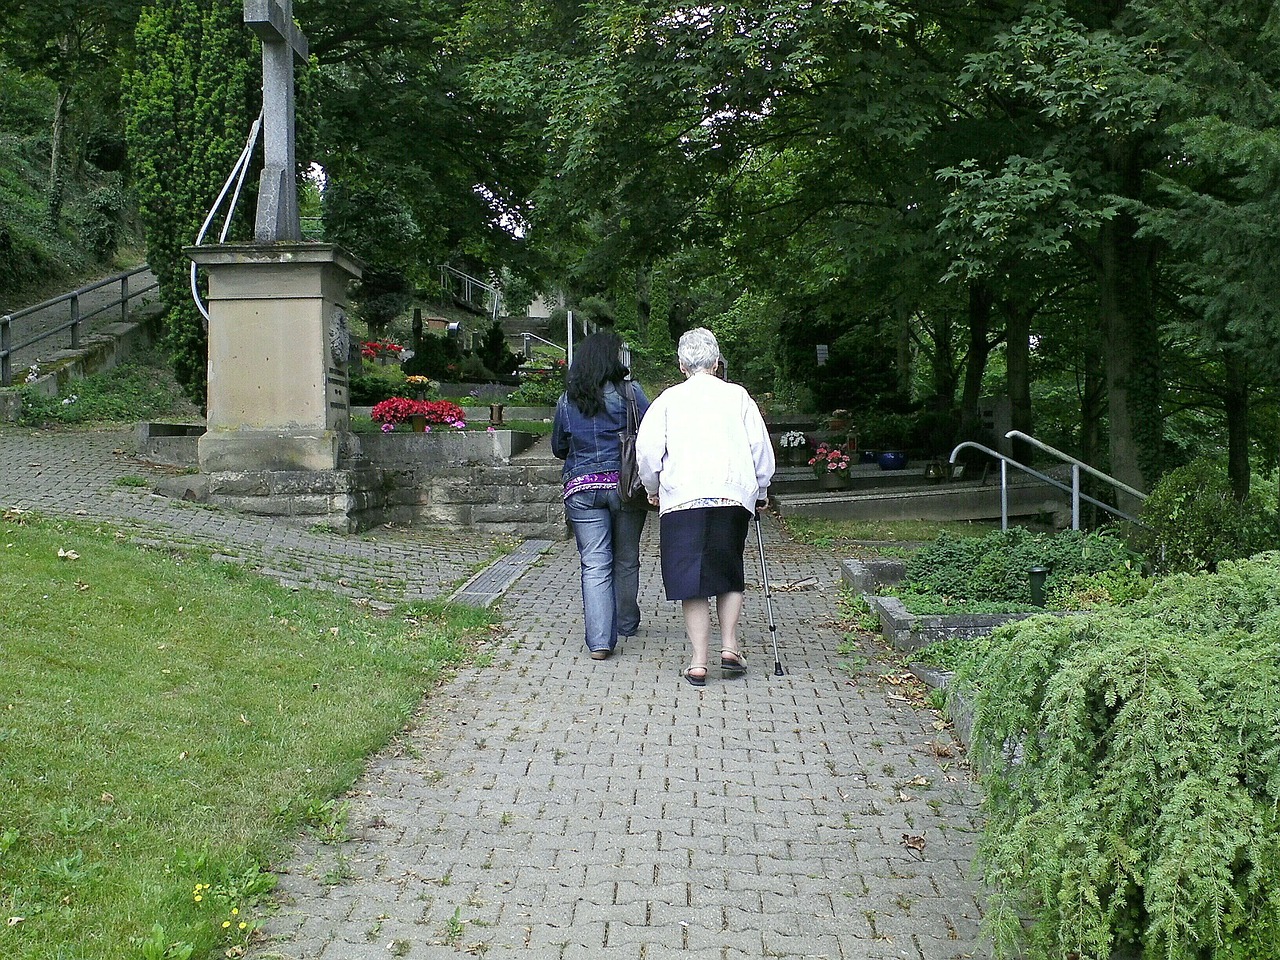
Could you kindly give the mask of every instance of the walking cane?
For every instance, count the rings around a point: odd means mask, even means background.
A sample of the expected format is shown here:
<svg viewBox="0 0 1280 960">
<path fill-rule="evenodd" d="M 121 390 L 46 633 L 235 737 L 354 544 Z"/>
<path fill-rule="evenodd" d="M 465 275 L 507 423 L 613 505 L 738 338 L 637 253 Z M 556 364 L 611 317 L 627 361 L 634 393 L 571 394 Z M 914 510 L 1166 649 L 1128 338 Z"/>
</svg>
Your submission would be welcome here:
<svg viewBox="0 0 1280 960">
<path fill-rule="evenodd" d="M 767 570 L 761 526 L 761 518 L 758 509 L 754 514 L 757 522 L 757 537 L 759 548 L 759 556 L 769 627 L 772 639 L 772 644 L 775 661 L 773 675 L 777 677 L 785 675 L 779 656 L 776 625 L 771 598 L 771 593 Z"/>
</svg>

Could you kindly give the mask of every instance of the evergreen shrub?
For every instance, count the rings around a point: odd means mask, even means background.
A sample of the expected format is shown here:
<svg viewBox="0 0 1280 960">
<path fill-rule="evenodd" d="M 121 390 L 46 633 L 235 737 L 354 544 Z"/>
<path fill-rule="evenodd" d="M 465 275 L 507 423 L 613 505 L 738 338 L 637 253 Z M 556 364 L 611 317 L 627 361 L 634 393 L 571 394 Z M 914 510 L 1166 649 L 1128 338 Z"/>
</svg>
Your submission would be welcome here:
<svg viewBox="0 0 1280 960">
<path fill-rule="evenodd" d="M 551 369 L 544 370 L 532 369 L 522 372 L 520 385 L 508 397 L 508 404 L 519 406 L 554 406 L 565 388 L 567 364 L 563 361 L 555 361 Z"/>
<path fill-rule="evenodd" d="M 907 562 L 904 580 L 895 592 L 905 596 L 923 594 L 984 604 L 997 603 L 1028 605 L 1032 602 L 1028 570 L 1036 565 L 1050 568 L 1045 583 L 1047 605 L 1061 609 L 1088 588 L 1101 574 L 1107 574 L 1116 592 L 1129 596 L 1138 593 L 1140 559 L 1118 536 L 1106 530 L 1092 532 L 1066 531 L 1052 535 L 1015 528 L 1005 531 L 994 531 L 980 538 L 965 538 L 944 534 L 914 554 Z"/>
<path fill-rule="evenodd" d="M 999 955 L 1058 960 L 1112 960 L 1118 956 L 1174 960 L 1238 960 L 1280 957 L 1280 552 L 1220 564 L 1218 572 L 1170 577 L 1131 604 L 1068 617 L 1037 617 L 1001 628 L 962 654 L 956 682 L 974 708 L 972 751 L 984 784 L 987 821 L 978 859 L 992 891 L 986 925 Z"/>
<path fill-rule="evenodd" d="M 350 401 L 353 406 L 372 406 L 391 397 L 405 395 L 408 389 L 404 379 L 396 370 L 397 376 L 392 377 L 369 373 L 350 376 Z"/>
<path fill-rule="evenodd" d="M 1220 561 L 1244 557 L 1280 546 L 1280 531 L 1275 513 L 1269 508 L 1263 496 L 1254 489 L 1243 503 L 1235 499 L 1225 465 L 1208 458 L 1202 458 L 1172 471 L 1162 478 L 1143 505 L 1141 520 L 1146 528 L 1141 535 L 1142 546 L 1160 572 L 1214 570 Z"/>
</svg>

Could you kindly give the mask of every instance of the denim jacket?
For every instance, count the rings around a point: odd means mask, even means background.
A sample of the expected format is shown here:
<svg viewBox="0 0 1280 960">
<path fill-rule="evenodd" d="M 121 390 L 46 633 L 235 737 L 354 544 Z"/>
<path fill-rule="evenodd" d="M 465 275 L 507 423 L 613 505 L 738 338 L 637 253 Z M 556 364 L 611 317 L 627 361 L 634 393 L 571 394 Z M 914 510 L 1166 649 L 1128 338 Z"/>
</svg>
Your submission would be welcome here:
<svg viewBox="0 0 1280 960">
<path fill-rule="evenodd" d="M 563 393 L 559 398 L 554 419 L 551 442 L 553 455 L 566 461 L 561 475 L 565 481 L 589 474 L 615 472 L 619 469 L 620 439 L 628 417 L 625 394 L 619 392 L 613 383 L 606 383 L 604 390 L 605 409 L 593 417 L 586 417 Z M 643 417 L 650 403 L 638 383 L 629 382 L 634 391 L 639 417 Z"/>
</svg>

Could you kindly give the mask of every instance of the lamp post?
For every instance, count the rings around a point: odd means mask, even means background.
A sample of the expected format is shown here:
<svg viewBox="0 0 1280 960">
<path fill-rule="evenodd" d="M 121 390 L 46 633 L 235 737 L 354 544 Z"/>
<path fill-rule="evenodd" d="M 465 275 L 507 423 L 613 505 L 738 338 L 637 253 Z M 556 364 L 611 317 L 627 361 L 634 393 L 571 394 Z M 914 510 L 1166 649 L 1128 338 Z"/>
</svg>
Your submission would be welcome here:
<svg viewBox="0 0 1280 960">
<path fill-rule="evenodd" d="M 1048 567 L 1037 565 L 1028 569 L 1031 600 L 1033 605 L 1041 607 L 1045 606 L 1044 586 L 1047 575 L 1051 571 Z"/>
</svg>

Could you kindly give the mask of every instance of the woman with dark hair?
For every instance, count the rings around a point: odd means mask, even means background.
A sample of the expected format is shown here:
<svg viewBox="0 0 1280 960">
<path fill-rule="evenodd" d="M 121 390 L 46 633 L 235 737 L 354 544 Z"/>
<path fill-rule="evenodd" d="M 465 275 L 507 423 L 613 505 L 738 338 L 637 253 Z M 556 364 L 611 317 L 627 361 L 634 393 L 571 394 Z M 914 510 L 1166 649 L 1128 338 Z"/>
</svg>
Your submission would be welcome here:
<svg viewBox="0 0 1280 960">
<path fill-rule="evenodd" d="M 593 660 L 609 659 L 620 636 L 634 636 L 638 629 L 639 543 L 646 513 L 643 507 L 624 507 L 618 492 L 621 437 L 628 422 L 627 393 L 633 392 L 640 419 L 650 404 L 639 386 L 628 379 L 630 373 L 620 360 L 622 340 L 615 332 L 603 331 L 587 337 L 577 345 L 569 372 L 567 389 L 557 403 L 551 441 L 554 455 L 566 462 L 563 469 L 565 507 L 580 553 L 586 644 Z"/>
<path fill-rule="evenodd" d="M 723 362 L 715 336 L 705 328 L 694 328 L 680 337 L 676 356 L 686 381 L 664 391 L 654 402 L 637 436 L 636 453 L 639 472 L 652 504 L 660 508 L 660 550 L 663 582 L 668 600 L 681 600 L 686 630 L 691 648 L 691 662 L 682 675 L 692 686 L 705 686 L 708 674 L 711 622 L 709 598 L 715 596 L 720 635 L 720 664 L 725 675 L 740 676 L 746 672 L 746 662 L 738 639 L 738 626 L 744 599 L 745 579 L 743 555 L 750 518 L 766 506 L 775 464 L 769 435 L 757 405 L 744 388 L 720 379 L 715 372 Z"/>
</svg>

